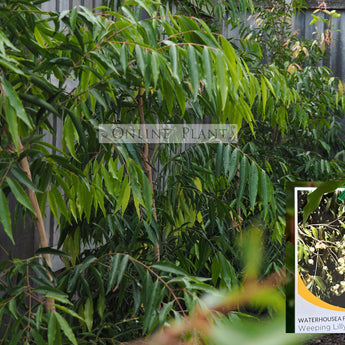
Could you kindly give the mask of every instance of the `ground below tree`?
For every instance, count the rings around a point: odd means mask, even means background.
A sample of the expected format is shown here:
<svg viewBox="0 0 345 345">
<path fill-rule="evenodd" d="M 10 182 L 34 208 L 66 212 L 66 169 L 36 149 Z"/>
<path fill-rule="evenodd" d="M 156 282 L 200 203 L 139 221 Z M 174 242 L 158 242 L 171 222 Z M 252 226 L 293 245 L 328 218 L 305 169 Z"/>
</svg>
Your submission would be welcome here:
<svg viewBox="0 0 345 345">
<path fill-rule="evenodd" d="M 320 335 L 320 337 L 312 339 L 304 345 L 345 345 L 345 334 L 327 334 L 325 335 Z"/>
</svg>

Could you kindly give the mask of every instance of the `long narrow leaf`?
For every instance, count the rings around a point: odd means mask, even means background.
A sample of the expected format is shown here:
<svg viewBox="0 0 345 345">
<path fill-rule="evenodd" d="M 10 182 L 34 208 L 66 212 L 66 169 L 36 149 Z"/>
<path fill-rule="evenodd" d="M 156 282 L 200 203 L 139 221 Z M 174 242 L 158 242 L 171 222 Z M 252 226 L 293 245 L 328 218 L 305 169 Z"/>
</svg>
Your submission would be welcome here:
<svg viewBox="0 0 345 345">
<path fill-rule="evenodd" d="M 219 143 L 218 145 L 216 157 L 216 178 L 217 178 L 221 175 L 221 171 L 223 167 L 223 160 L 224 162 L 223 155 L 223 147 L 222 143 Z"/>
<path fill-rule="evenodd" d="M 41 192 L 27 176 L 23 171 L 15 166 L 12 166 L 11 168 L 11 172 L 13 175 L 17 180 L 28 188 L 36 192 L 37 193 Z"/>
<path fill-rule="evenodd" d="M 170 56 L 172 71 L 175 78 L 180 82 L 179 73 L 180 68 L 180 64 L 177 47 L 176 46 L 174 43 L 173 45 L 171 45 L 169 52 L 170 52 Z"/>
<path fill-rule="evenodd" d="M 234 149 L 231 155 L 229 171 L 228 180 L 228 184 L 233 179 L 239 167 L 238 166 L 240 156 L 240 152 L 236 149 Z"/>
<path fill-rule="evenodd" d="M 60 326 L 60 327 L 65 334 L 67 338 L 71 341 L 73 345 L 78 345 L 77 341 L 73 332 L 66 320 L 58 313 L 56 312 L 54 313 L 56 318 L 56 319 L 58 322 Z"/>
<path fill-rule="evenodd" d="M 195 48 L 191 45 L 189 45 L 187 50 L 188 56 L 188 64 L 190 77 L 191 81 L 192 91 L 194 98 L 195 100 L 199 91 L 200 78 L 199 75 L 199 68 L 197 59 L 195 51 Z"/>
<path fill-rule="evenodd" d="M 259 177 L 260 179 L 260 196 L 263 203 L 264 211 L 265 215 L 266 214 L 268 206 L 268 190 L 269 186 L 268 185 L 266 172 L 263 170 L 261 170 L 260 173 Z"/>
<path fill-rule="evenodd" d="M 264 116 L 265 116 L 266 110 L 267 94 L 267 89 L 265 81 L 263 77 L 261 77 L 261 84 L 262 100 L 262 111 Z"/>
<path fill-rule="evenodd" d="M 152 198 L 152 191 L 151 186 L 149 180 L 145 174 L 142 175 L 143 193 L 144 201 L 145 205 L 144 205 L 146 209 L 149 221 L 151 219 L 153 203 Z"/>
<path fill-rule="evenodd" d="M 72 121 L 76 129 L 79 136 L 80 142 L 85 151 L 86 152 L 88 148 L 88 144 L 81 121 L 73 111 L 69 109 L 65 109 L 67 113 Z"/>
<path fill-rule="evenodd" d="M 125 271 L 127 267 L 129 256 L 127 255 L 125 255 L 122 260 L 119 270 L 119 274 L 117 276 L 117 284 L 118 286 L 121 282 Z"/>
<path fill-rule="evenodd" d="M 91 332 L 93 324 L 93 314 L 94 310 L 93 305 L 93 301 L 91 297 L 88 297 L 88 298 L 86 301 L 84 309 L 84 316 L 87 327 L 89 332 Z"/>
<path fill-rule="evenodd" d="M 257 195 L 258 189 L 258 178 L 259 180 L 258 170 L 256 165 L 253 161 L 251 164 L 249 175 L 249 196 L 250 206 L 253 211 L 254 209 L 255 203 Z"/>
<path fill-rule="evenodd" d="M 118 202 L 119 206 L 121 206 L 121 210 L 122 216 L 123 216 L 127 207 L 129 202 L 130 196 L 131 191 L 130 186 L 126 178 L 123 182 L 123 186 L 121 190 L 120 195 Z"/>
<path fill-rule="evenodd" d="M 151 69 L 153 77 L 153 83 L 155 88 L 156 88 L 159 75 L 160 71 L 159 63 L 159 59 L 156 52 L 154 50 L 151 55 Z"/>
<path fill-rule="evenodd" d="M 205 48 L 204 46 L 202 59 L 205 77 L 205 80 L 206 90 L 209 95 L 209 97 L 212 97 L 213 89 L 213 79 L 212 77 L 213 73 L 213 69 L 211 61 L 211 57 L 209 51 L 209 50 L 206 46 Z"/>
<path fill-rule="evenodd" d="M 11 105 L 15 110 L 17 116 L 27 125 L 29 129 L 32 129 L 33 127 L 32 123 L 26 113 L 22 103 L 21 102 L 18 95 L 10 83 L 10 82 L 5 79 L 5 78 L 1 77 L 0 79 L 2 83 L 2 87 L 4 91 L 8 98 Z"/>
<path fill-rule="evenodd" d="M 69 217 L 69 216 L 67 208 L 66 203 L 62 197 L 61 193 L 55 185 L 51 185 L 51 191 L 54 195 L 58 209 L 68 221 Z"/>
<path fill-rule="evenodd" d="M 19 131 L 18 122 L 16 114 L 14 110 L 10 104 L 9 100 L 6 96 L 4 103 L 5 115 L 8 127 L 9 132 L 12 138 L 12 141 L 17 151 L 19 150 L 18 145 Z"/>
<path fill-rule="evenodd" d="M 2 190 L 0 188 L 0 220 L 3 226 L 5 232 L 12 242 L 14 245 L 14 242 L 11 225 L 11 219 L 8 200 Z"/>
<path fill-rule="evenodd" d="M 246 156 L 244 155 L 242 156 L 240 167 L 240 175 L 239 188 L 237 200 L 237 204 L 239 205 L 243 195 L 245 187 L 248 181 L 249 166 L 249 162 Z"/>
<path fill-rule="evenodd" d="M 227 175 L 229 171 L 230 167 L 231 148 L 231 146 L 230 145 L 226 145 L 224 149 L 224 155 L 223 153 L 224 161 L 224 165 L 223 163 L 224 170 L 224 174 Z"/>
<path fill-rule="evenodd" d="M 135 48 L 136 55 L 137 59 L 138 66 L 141 73 L 144 78 L 145 78 L 146 63 L 145 61 L 143 49 L 140 45 L 136 45 Z"/>
<path fill-rule="evenodd" d="M 57 322 L 54 311 L 49 314 L 48 327 L 48 345 L 53 345 L 55 341 L 56 333 L 58 329 L 56 322 L 56 320 Z"/>
<path fill-rule="evenodd" d="M 145 313 L 143 327 L 143 333 L 150 330 L 153 324 L 156 319 L 156 313 L 155 311 L 157 302 L 159 302 L 160 296 L 160 291 L 159 286 L 160 288 L 159 280 L 156 280 L 151 291 L 146 291 L 146 293 L 150 293 L 150 299 L 149 303 L 145 306 Z"/>
<path fill-rule="evenodd" d="M 57 201 L 56 203 L 55 194 L 51 191 L 53 190 L 49 190 L 48 193 L 48 198 L 49 206 L 51 211 L 54 216 L 54 217 L 57 221 L 59 225 L 60 223 L 60 218 L 58 210 Z"/>
<path fill-rule="evenodd" d="M 303 223 L 305 224 L 306 221 L 310 215 L 318 206 L 322 198 L 323 194 L 333 192 L 338 188 L 342 188 L 345 184 L 345 180 L 339 180 L 337 181 L 329 181 L 321 183 L 317 188 L 317 189 L 308 195 L 308 201 L 303 210 Z"/>
<path fill-rule="evenodd" d="M 189 275 L 182 269 L 169 262 L 160 262 L 157 264 L 152 265 L 152 268 L 163 271 L 163 272 L 172 273 L 178 276 L 182 276 L 185 277 Z"/>
<path fill-rule="evenodd" d="M 127 66 L 128 62 L 127 53 L 126 44 L 122 44 L 120 51 L 120 61 L 123 71 L 124 75 L 126 75 Z"/>
<path fill-rule="evenodd" d="M 221 110 L 223 111 L 225 107 L 228 97 L 228 88 L 229 90 L 228 83 L 227 70 L 225 62 L 224 55 L 219 53 L 217 54 L 216 55 L 216 64 L 218 89 L 220 94 L 222 103 Z"/>
<path fill-rule="evenodd" d="M 106 294 L 108 294 L 113 287 L 116 279 L 116 276 L 118 272 L 118 268 L 120 260 L 120 255 L 117 254 L 112 257 L 110 265 L 111 265 L 111 269 L 110 272 L 109 277 Z"/>
</svg>

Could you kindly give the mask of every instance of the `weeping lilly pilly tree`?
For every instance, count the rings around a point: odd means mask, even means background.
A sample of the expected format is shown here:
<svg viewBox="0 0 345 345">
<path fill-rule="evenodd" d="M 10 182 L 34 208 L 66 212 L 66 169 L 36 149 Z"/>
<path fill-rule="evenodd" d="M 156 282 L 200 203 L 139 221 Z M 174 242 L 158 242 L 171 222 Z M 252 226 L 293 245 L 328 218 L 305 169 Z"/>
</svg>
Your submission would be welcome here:
<svg viewBox="0 0 345 345">
<path fill-rule="evenodd" d="M 172 13 L 158 2 L 129 0 L 116 12 L 104 6 L 94 12 L 82 6 L 58 13 L 41 11 L 37 5 L 42 1 L 3 1 L 0 10 L 0 74 L 1 92 L 0 219 L 4 232 L 12 241 L 18 218 L 30 214 L 40 239 L 40 247 L 35 257 L 25 260 L 11 259 L 1 264 L 0 288 L 3 293 L 0 302 L 0 316 L 4 321 L 4 343 L 75 344 L 84 342 L 105 344 L 134 338 L 151 332 L 173 315 L 178 319 L 194 309 L 201 293 L 213 291 L 217 288 L 235 289 L 241 286 L 243 268 L 234 236 L 247 226 L 247 220 L 261 219 L 273 239 L 281 242 L 284 224 L 276 206 L 273 186 L 265 166 L 234 144 L 200 144 L 184 150 L 173 145 L 100 144 L 97 129 L 100 124 L 125 123 L 190 123 L 206 121 L 237 124 L 239 130 L 245 126 L 255 137 L 256 113 L 277 107 L 283 108 L 300 101 L 300 95 L 284 81 L 284 77 L 274 65 L 261 73 L 254 73 L 227 38 L 212 31 L 202 19 Z M 48 203 L 60 235 L 58 249 L 48 247 L 43 221 Z M 58 124 L 62 127 L 61 141 L 53 145 L 45 141 L 46 132 L 54 134 Z M 52 271 L 50 255 L 60 256 L 66 267 L 58 274 Z M 271 125 L 285 129 L 287 112 L 280 112 Z M 16 210 L 10 209 L 8 200 L 13 197 L 17 202 Z"/>
</svg>

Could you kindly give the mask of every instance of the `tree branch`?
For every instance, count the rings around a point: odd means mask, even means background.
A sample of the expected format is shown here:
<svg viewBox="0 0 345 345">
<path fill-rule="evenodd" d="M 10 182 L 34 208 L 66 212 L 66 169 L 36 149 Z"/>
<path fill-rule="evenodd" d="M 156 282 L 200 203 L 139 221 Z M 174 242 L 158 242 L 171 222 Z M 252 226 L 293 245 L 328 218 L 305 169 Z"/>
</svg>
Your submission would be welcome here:
<svg viewBox="0 0 345 345">
<path fill-rule="evenodd" d="M 155 203 L 154 192 L 152 172 L 152 168 L 150 163 L 149 154 L 149 145 L 147 141 L 147 136 L 145 126 L 145 118 L 143 100 L 143 95 L 145 90 L 141 88 L 139 92 L 138 111 L 139 112 L 140 122 L 143 127 L 143 133 L 145 142 L 144 145 L 144 149 L 142 153 L 143 165 L 144 169 L 149 181 L 152 194 L 153 217 L 157 223 L 157 216 Z M 157 241 L 154 246 L 154 250 L 157 261 L 160 261 L 160 251 L 159 244 Z"/>
</svg>

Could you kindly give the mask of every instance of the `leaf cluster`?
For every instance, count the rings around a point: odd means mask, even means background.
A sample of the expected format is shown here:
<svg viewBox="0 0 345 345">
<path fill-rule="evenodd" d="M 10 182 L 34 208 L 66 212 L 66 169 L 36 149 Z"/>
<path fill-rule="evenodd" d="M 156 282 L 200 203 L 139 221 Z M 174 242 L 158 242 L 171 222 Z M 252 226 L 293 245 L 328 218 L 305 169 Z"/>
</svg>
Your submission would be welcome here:
<svg viewBox="0 0 345 345">
<path fill-rule="evenodd" d="M 219 20 L 230 9 L 232 23 L 240 26 L 238 13 L 252 8 L 251 1 L 218 2 L 217 7 L 210 7 L 208 1 L 184 2 L 183 15 L 173 13 L 155 1 L 128 1 L 120 8 L 110 1 L 96 13 L 82 6 L 59 13 L 46 13 L 30 1 L 5 1 L 1 8 L 0 53 L 1 82 L 0 203 L 0 220 L 8 237 L 12 239 L 18 219 L 27 213 L 35 220 L 34 208 L 27 196 L 29 190 L 36 193 L 40 212 L 45 215 L 47 203 L 55 219 L 60 237 L 57 249 L 46 248 L 37 253 L 60 256 L 65 268 L 58 275 L 36 257 L 28 260 L 12 259 L 2 265 L 0 313 L 6 321 L 4 339 L 10 344 L 35 342 L 39 344 L 111 343 L 130 340 L 151 333 L 173 317 L 179 320 L 199 303 L 201 294 L 219 288 L 237 292 L 247 278 L 261 278 L 278 271 L 283 264 L 285 197 L 284 185 L 288 181 L 323 178 L 340 175 L 344 167 L 344 144 L 338 119 L 343 117 L 344 103 L 343 85 L 335 79 L 327 68 L 314 66 L 321 56 L 319 48 L 297 41 L 292 33 L 288 22 L 292 12 L 279 1 L 255 16 L 257 28 L 240 28 L 241 36 L 237 42 L 214 32 L 207 23 L 216 12 Z M 103 123 L 145 123 L 215 122 L 237 124 L 239 141 L 235 144 L 205 144 L 188 147 L 180 145 L 111 145 L 99 143 L 96 126 Z M 232 332 L 226 329 L 238 319 L 274 315 L 267 293 L 260 303 L 245 307 L 221 319 L 207 342 L 223 343 Z M 236 244 L 237 235 L 245 236 L 253 224 L 259 227 L 265 242 L 248 241 L 247 260 L 241 260 L 242 247 Z M 258 250 L 263 252 L 263 267 L 248 258 Z M 24 158 L 30 162 L 31 179 L 20 169 Z M 273 34 L 268 23 L 274 17 L 280 29 Z M 13 196 L 17 202 L 15 213 L 10 210 L 8 200 Z M 55 301 L 56 310 L 44 310 L 50 299 Z M 188 11 L 203 12 L 202 18 L 192 16 Z M 52 135 L 54 144 L 48 144 L 44 138 Z M 222 298 L 237 298 L 242 294 L 230 294 Z M 55 134 L 58 123 L 62 130 Z M 194 338 L 189 332 L 185 340 Z"/>
</svg>

